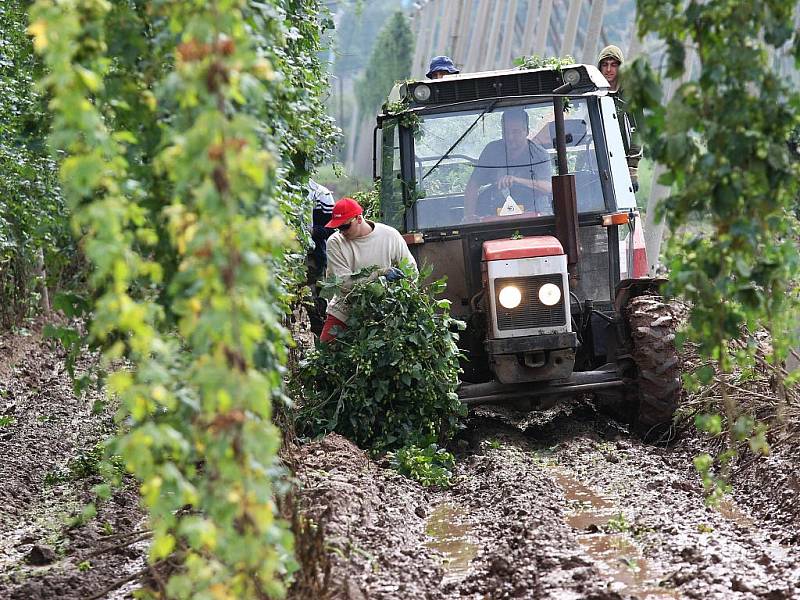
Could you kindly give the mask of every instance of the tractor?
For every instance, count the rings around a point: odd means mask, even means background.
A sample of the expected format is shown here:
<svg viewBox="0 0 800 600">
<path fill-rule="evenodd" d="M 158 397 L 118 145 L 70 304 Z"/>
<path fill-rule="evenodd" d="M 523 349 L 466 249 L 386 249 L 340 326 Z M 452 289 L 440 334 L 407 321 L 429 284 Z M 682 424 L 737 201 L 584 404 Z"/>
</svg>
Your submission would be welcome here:
<svg viewBox="0 0 800 600">
<path fill-rule="evenodd" d="M 626 161 L 632 125 L 600 72 L 592 65 L 575 64 L 555 69 L 512 69 L 456 75 L 433 81 L 408 81 L 396 84 L 379 114 L 373 136 L 373 175 L 379 185 L 381 220 L 399 229 L 419 264 L 431 264 L 434 277 L 446 277 L 452 315 L 467 323 L 459 342 L 463 356 L 459 398 L 467 405 L 510 403 L 523 405 L 529 410 L 551 408 L 562 396 L 591 391 L 600 405 L 625 418 L 640 432 L 661 435 L 670 425 L 682 390 L 679 363 L 674 344 L 675 317 L 659 291 L 663 280 L 649 277 L 643 230 Z"/>
</svg>

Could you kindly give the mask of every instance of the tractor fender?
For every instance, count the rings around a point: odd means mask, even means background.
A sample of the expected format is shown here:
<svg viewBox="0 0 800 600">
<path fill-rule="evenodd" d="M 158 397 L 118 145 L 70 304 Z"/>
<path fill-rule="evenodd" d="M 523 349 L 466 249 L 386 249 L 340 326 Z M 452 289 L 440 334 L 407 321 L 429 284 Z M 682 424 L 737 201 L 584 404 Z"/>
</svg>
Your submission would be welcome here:
<svg viewBox="0 0 800 600">
<path fill-rule="evenodd" d="M 619 282 L 615 289 L 615 293 L 614 306 L 617 313 L 621 314 L 625 306 L 631 298 L 648 294 L 661 295 L 660 289 L 668 280 L 662 277 L 644 278 L 624 279 Z"/>
</svg>

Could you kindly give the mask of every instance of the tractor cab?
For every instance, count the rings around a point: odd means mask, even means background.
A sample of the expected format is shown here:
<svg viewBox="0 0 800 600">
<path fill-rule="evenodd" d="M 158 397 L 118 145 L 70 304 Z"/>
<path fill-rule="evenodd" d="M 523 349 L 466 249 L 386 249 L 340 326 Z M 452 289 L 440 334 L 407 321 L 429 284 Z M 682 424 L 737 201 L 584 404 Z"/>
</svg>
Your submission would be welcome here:
<svg viewBox="0 0 800 600">
<path fill-rule="evenodd" d="M 461 337 L 464 354 L 461 397 L 470 404 L 507 398 L 547 398 L 577 390 L 630 388 L 637 376 L 625 311 L 631 297 L 654 294 L 656 282 L 647 278 L 642 230 L 626 159 L 629 127 L 602 74 L 592 65 L 571 65 L 562 69 L 517 69 L 457 75 L 434 81 L 410 81 L 395 86 L 378 120 L 380 143 L 375 135 L 374 164 L 380 188 L 382 220 L 400 230 L 418 262 L 432 265 L 435 277 L 445 276 L 452 314 L 468 323 Z"/>
</svg>

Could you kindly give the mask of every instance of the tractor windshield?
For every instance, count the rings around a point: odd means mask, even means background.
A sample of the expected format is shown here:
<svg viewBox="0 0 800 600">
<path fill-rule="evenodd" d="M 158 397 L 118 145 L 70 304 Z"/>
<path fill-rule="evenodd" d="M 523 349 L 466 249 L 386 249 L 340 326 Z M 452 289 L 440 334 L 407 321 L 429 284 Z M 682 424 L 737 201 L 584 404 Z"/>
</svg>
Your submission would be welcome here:
<svg viewBox="0 0 800 600">
<path fill-rule="evenodd" d="M 422 197 L 416 204 L 416 223 L 420 230 L 512 218 L 521 219 L 552 215 L 551 176 L 556 173 L 555 128 L 552 101 L 517 106 L 425 115 L 421 119 L 414 144 L 415 152 L 414 160 L 417 189 Z M 580 212 L 602 211 L 605 207 L 586 100 L 573 99 L 564 113 L 569 170 L 576 175 L 578 208 Z"/>
</svg>

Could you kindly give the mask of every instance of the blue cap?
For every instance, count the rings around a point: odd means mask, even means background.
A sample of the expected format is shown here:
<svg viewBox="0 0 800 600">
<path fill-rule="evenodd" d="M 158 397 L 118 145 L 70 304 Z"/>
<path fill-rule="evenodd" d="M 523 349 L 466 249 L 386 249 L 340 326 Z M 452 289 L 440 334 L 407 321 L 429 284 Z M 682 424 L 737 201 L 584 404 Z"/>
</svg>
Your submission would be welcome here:
<svg viewBox="0 0 800 600">
<path fill-rule="evenodd" d="M 431 78 L 432 74 L 438 71 L 446 71 L 451 74 L 458 74 L 460 71 L 455 66 L 451 58 L 444 56 L 436 56 L 431 60 L 428 71 L 426 75 L 427 78 Z"/>
</svg>

